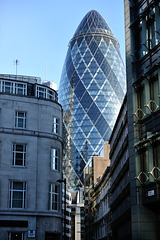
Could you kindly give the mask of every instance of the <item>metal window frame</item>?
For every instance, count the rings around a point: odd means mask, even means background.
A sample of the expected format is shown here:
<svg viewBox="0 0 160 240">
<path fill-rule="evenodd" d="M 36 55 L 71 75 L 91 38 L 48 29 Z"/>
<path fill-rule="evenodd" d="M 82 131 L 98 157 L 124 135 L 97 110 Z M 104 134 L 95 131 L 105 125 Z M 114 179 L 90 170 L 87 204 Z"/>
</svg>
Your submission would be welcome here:
<svg viewBox="0 0 160 240">
<path fill-rule="evenodd" d="M 12 94 L 21 95 L 27 95 L 27 83 L 17 82 L 15 82 L 7 80 L 0 80 L 0 92 Z M 22 89 L 22 94 L 19 94 L 18 91 L 20 89 Z M 10 89 L 8 93 L 6 90 L 6 88 L 9 88 Z M 8 83 L 11 85 L 6 85 Z M 20 85 L 21 85 L 21 87 L 17 86 Z"/>
<path fill-rule="evenodd" d="M 13 143 L 12 150 L 13 155 L 12 164 L 14 166 L 25 166 L 26 165 L 26 161 L 27 149 L 27 145 L 25 144 L 19 144 L 15 143 L 14 145 Z M 16 154 L 18 153 L 22 153 L 23 155 L 23 157 L 21 161 L 22 161 L 22 164 L 21 165 L 17 165 L 16 162 Z M 23 146 L 23 151 L 20 151 L 16 150 L 17 145 L 18 146 Z"/>
<path fill-rule="evenodd" d="M 21 209 L 25 209 L 26 205 L 25 207 L 26 203 L 26 192 L 27 186 L 26 182 L 17 181 L 11 180 L 10 183 L 10 197 L 9 201 L 10 205 L 9 207 L 12 209 L 18 209 L 16 208 Z M 14 191 L 15 192 L 19 192 L 23 193 L 23 196 L 21 200 L 22 202 L 22 207 L 13 207 L 14 196 L 13 198 Z M 23 189 L 14 189 L 13 186 L 14 183 L 23 183 Z"/>
<path fill-rule="evenodd" d="M 26 127 L 26 112 L 18 111 L 16 111 L 15 116 L 15 126 L 16 128 L 20 128 L 25 129 Z M 23 119 L 23 126 L 21 126 L 23 127 L 19 126 L 19 120 L 22 119 Z M 22 117 L 18 116 L 18 114 L 22 114 L 23 112 L 24 116 Z"/>
<path fill-rule="evenodd" d="M 55 148 L 51 148 L 51 170 L 53 170 L 58 171 L 59 169 L 59 165 L 60 153 L 59 149 Z M 54 152 L 55 149 L 55 154 L 53 154 Z"/>
<path fill-rule="evenodd" d="M 60 193 L 58 184 L 51 183 L 50 186 L 50 210 L 58 212 L 59 210 L 59 199 Z M 55 204 L 56 208 L 57 209 L 53 209 L 53 202 Z M 54 201 L 54 199 L 57 195 L 57 201 Z M 53 187 L 56 187 L 54 190 Z M 57 192 L 56 190 L 57 187 Z"/>
<path fill-rule="evenodd" d="M 58 134 L 59 134 L 60 131 L 59 127 L 60 129 L 60 122 L 59 118 L 58 118 L 54 116 L 52 118 L 52 132 Z"/>
</svg>

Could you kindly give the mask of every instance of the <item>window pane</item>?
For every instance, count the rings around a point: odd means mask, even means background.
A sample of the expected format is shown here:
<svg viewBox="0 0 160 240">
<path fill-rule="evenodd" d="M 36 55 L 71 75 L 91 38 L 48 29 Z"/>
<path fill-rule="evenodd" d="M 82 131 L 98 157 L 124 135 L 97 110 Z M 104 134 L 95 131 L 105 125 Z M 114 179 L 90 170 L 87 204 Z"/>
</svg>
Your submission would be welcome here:
<svg viewBox="0 0 160 240">
<path fill-rule="evenodd" d="M 16 83 L 15 86 L 15 93 L 19 95 L 25 95 L 26 93 L 26 84 L 22 84 Z"/>
<path fill-rule="evenodd" d="M 10 208 L 25 208 L 25 197 L 26 187 L 26 183 L 22 182 L 11 182 L 10 185 Z"/>
<path fill-rule="evenodd" d="M 20 145 L 14 144 L 13 147 L 13 163 L 11 164 L 21 166 L 25 166 L 26 154 L 26 145 Z"/>
<path fill-rule="evenodd" d="M 2 92 L 9 93 L 13 93 L 13 83 L 9 82 L 7 82 L 3 81 L 3 83 Z"/>
<path fill-rule="evenodd" d="M 15 189 L 22 190 L 23 188 L 23 182 L 13 182 L 13 189 Z"/>
<path fill-rule="evenodd" d="M 24 112 L 16 112 L 15 123 L 15 127 L 22 128 L 26 128 L 26 113 Z"/>
<path fill-rule="evenodd" d="M 15 145 L 16 150 L 15 148 L 16 151 L 20 151 L 23 152 L 23 145 Z"/>
<path fill-rule="evenodd" d="M 41 98 L 45 98 L 46 96 L 46 89 L 43 87 L 41 87 L 37 86 L 37 97 Z"/>
<path fill-rule="evenodd" d="M 18 153 L 16 154 L 15 165 L 20 165 L 18 166 L 24 165 L 23 162 L 23 153 Z"/>
<path fill-rule="evenodd" d="M 51 169 L 54 170 L 58 170 L 59 164 L 59 150 L 55 149 L 52 148 L 51 151 Z"/>
<path fill-rule="evenodd" d="M 18 95 L 23 95 L 23 89 L 18 88 L 16 92 Z"/>
<path fill-rule="evenodd" d="M 52 132 L 59 134 L 59 119 L 58 119 L 55 117 L 53 117 L 52 120 Z"/>
<path fill-rule="evenodd" d="M 18 112 L 18 116 L 19 118 L 23 118 L 24 117 L 24 113 L 22 112 Z"/>
<path fill-rule="evenodd" d="M 47 98 L 51 100 L 55 100 L 55 92 L 48 89 L 47 90 Z"/>
<path fill-rule="evenodd" d="M 50 192 L 50 210 L 53 210 L 58 211 L 59 207 L 59 189 L 57 185 L 53 184 L 51 184 L 50 189 L 51 187 Z"/>
<path fill-rule="evenodd" d="M 23 192 L 18 192 L 14 191 L 13 194 L 13 198 L 12 207 L 15 208 L 22 208 L 23 206 Z"/>
<path fill-rule="evenodd" d="M 18 127 L 19 127 L 23 128 L 23 119 L 18 119 Z"/>
<path fill-rule="evenodd" d="M 159 99 L 158 94 L 159 96 L 158 91 L 159 93 L 158 86 L 158 78 L 156 75 L 150 83 L 150 95 L 151 105 L 150 103 L 151 111 L 155 112 L 153 111 L 157 110 L 157 108 L 159 104 Z"/>
</svg>

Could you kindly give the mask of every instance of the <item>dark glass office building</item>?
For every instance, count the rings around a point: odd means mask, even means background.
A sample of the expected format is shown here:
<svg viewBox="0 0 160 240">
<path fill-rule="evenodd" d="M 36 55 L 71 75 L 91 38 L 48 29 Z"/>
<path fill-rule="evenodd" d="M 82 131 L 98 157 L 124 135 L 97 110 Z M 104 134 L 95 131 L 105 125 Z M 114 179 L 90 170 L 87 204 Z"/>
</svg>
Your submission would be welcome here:
<svg viewBox="0 0 160 240">
<path fill-rule="evenodd" d="M 91 157 L 98 154 L 102 148 L 105 141 L 108 141 L 124 97 L 126 90 L 125 67 L 121 55 L 118 42 L 112 32 L 108 25 L 101 15 L 97 11 L 93 10 L 88 12 L 81 22 L 69 44 L 69 46 L 62 73 L 59 89 L 59 100 L 63 108 L 64 114 L 63 118 L 64 126 L 64 158 L 63 165 L 65 172 L 65 176 L 68 181 L 70 189 L 74 190 L 83 184 L 83 174 L 85 166 L 89 164 Z"/>
<path fill-rule="evenodd" d="M 135 240 L 139 239 L 152 240 L 160 240 L 160 0 L 136 0 L 132 1 L 128 0 L 124 0 L 125 12 L 125 27 L 126 51 L 127 87 L 128 129 L 129 163 L 130 189 L 130 219 L 130 228 L 131 236 L 123 239 L 128 239 Z M 119 214 L 119 219 L 116 223 L 120 222 L 119 227 L 114 229 L 115 238 L 112 239 L 121 240 L 122 238 L 119 231 L 124 232 L 124 227 L 121 223 L 123 218 L 119 210 L 121 206 L 117 206 L 117 217 Z"/>
</svg>

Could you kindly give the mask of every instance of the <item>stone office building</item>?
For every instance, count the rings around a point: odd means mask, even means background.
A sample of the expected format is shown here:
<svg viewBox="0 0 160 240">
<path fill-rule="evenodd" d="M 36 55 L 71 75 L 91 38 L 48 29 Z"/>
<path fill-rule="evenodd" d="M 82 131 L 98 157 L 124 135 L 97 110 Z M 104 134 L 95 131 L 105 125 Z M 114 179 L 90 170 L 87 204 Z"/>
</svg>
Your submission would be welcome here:
<svg viewBox="0 0 160 240">
<path fill-rule="evenodd" d="M 0 239 L 18 240 L 35 239 L 57 239 L 61 239 L 62 231 L 62 217 L 60 195 L 61 184 L 56 181 L 62 177 L 61 173 L 62 145 L 62 109 L 57 100 L 57 92 L 50 88 L 40 83 L 40 79 L 33 77 L 9 75 L 1 75 L 0 76 L 0 197 Z"/>
</svg>

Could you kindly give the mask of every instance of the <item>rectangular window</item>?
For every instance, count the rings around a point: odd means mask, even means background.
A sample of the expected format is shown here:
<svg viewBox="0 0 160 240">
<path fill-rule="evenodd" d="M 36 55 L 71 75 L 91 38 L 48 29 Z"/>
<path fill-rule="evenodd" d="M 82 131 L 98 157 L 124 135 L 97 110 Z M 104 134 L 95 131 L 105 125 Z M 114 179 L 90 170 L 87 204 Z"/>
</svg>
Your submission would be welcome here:
<svg viewBox="0 0 160 240">
<path fill-rule="evenodd" d="M 53 100 L 54 102 L 55 98 L 55 92 L 51 90 L 47 89 L 47 99 Z"/>
<path fill-rule="evenodd" d="M 0 92 L 8 93 L 12 94 L 23 95 L 27 95 L 27 84 L 23 83 L 14 82 L 8 81 L 0 81 Z"/>
<path fill-rule="evenodd" d="M 148 162 L 148 152 L 146 148 L 141 149 L 138 153 L 139 161 L 139 167 L 137 164 L 138 170 L 138 174 L 139 178 L 138 179 L 141 184 L 145 184 L 147 182 L 147 178 L 149 169 Z"/>
<path fill-rule="evenodd" d="M 18 128 L 26 128 L 26 113 L 24 112 L 18 112 L 17 110 L 15 118 L 15 127 Z"/>
<path fill-rule="evenodd" d="M 13 83 L 8 81 L 2 81 L 2 92 L 7 93 L 13 93 Z"/>
<path fill-rule="evenodd" d="M 51 148 L 51 170 L 59 170 L 59 150 L 54 148 Z"/>
<path fill-rule="evenodd" d="M 41 98 L 49 99 L 54 101 L 57 100 L 57 95 L 54 90 L 48 89 L 50 88 L 40 86 L 36 86 L 36 97 Z"/>
<path fill-rule="evenodd" d="M 159 179 L 160 177 L 160 169 L 159 171 L 160 167 L 160 143 L 157 143 L 157 144 L 153 146 L 153 165 L 155 168 L 153 172 L 152 173 L 155 179 Z"/>
<path fill-rule="evenodd" d="M 59 186 L 55 185 L 56 184 L 51 184 L 50 187 L 50 210 L 58 211 L 59 209 Z"/>
<path fill-rule="evenodd" d="M 22 232 L 9 232 L 8 235 L 8 240 L 24 240 L 24 233 Z"/>
<path fill-rule="evenodd" d="M 59 119 L 55 118 L 57 117 L 52 117 L 52 132 L 58 134 L 59 134 Z"/>
<path fill-rule="evenodd" d="M 26 192 L 26 184 L 25 182 L 11 181 L 10 184 L 10 208 L 25 208 L 25 204 Z"/>
<path fill-rule="evenodd" d="M 20 95 L 27 95 L 27 85 L 26 84 L 16 83 L 15 84 L 15 94 Z"/>
<path fill-rule="evenodd" d="M 137 86 L 137 103 L 136 116 L 139 120 L 143 119 L 144 115 L 145 116 L 144 112 L 145 112 L 144 106 L 145 106 L 144 102 L 145 96 L 144 86 L 143 84 L 139 84 L 141 85 Z"/>
<path fill-rule="evenodd" d="M 44 87 L 36 86 L 37 91 L 36 92 L 36 96 L 40 98 L 46 98 L 46 88 Z"/>
<path fill-rule="evenodd" d="M 158 76 L 156 75 L 151 79 L 150 84 L 150 103 L 149 107 L 151 111 L 152 112 L 156 111 L 158 107 L 159 103 L 159 99 L 158 95 L 159 96 L 158 81 Z"/>
<path fill-rule="evenodd" d="M 148 39 L 150 43 L 150 46 L 149 46 L 151 50 L 156 44 L 156 29 L 155 14 L 155 8 L 154 8 L 152 9 L 151 9 L 149 14 L 148 17 L 147 21 L 148 33 Z"/>
<path fill-rule="evenodd" d="M 26 145 L 17 144 L 13 144 L 13 160 L 12 164 L 15 166 L 25 166 L 26 162 Z"/>
</svg>

